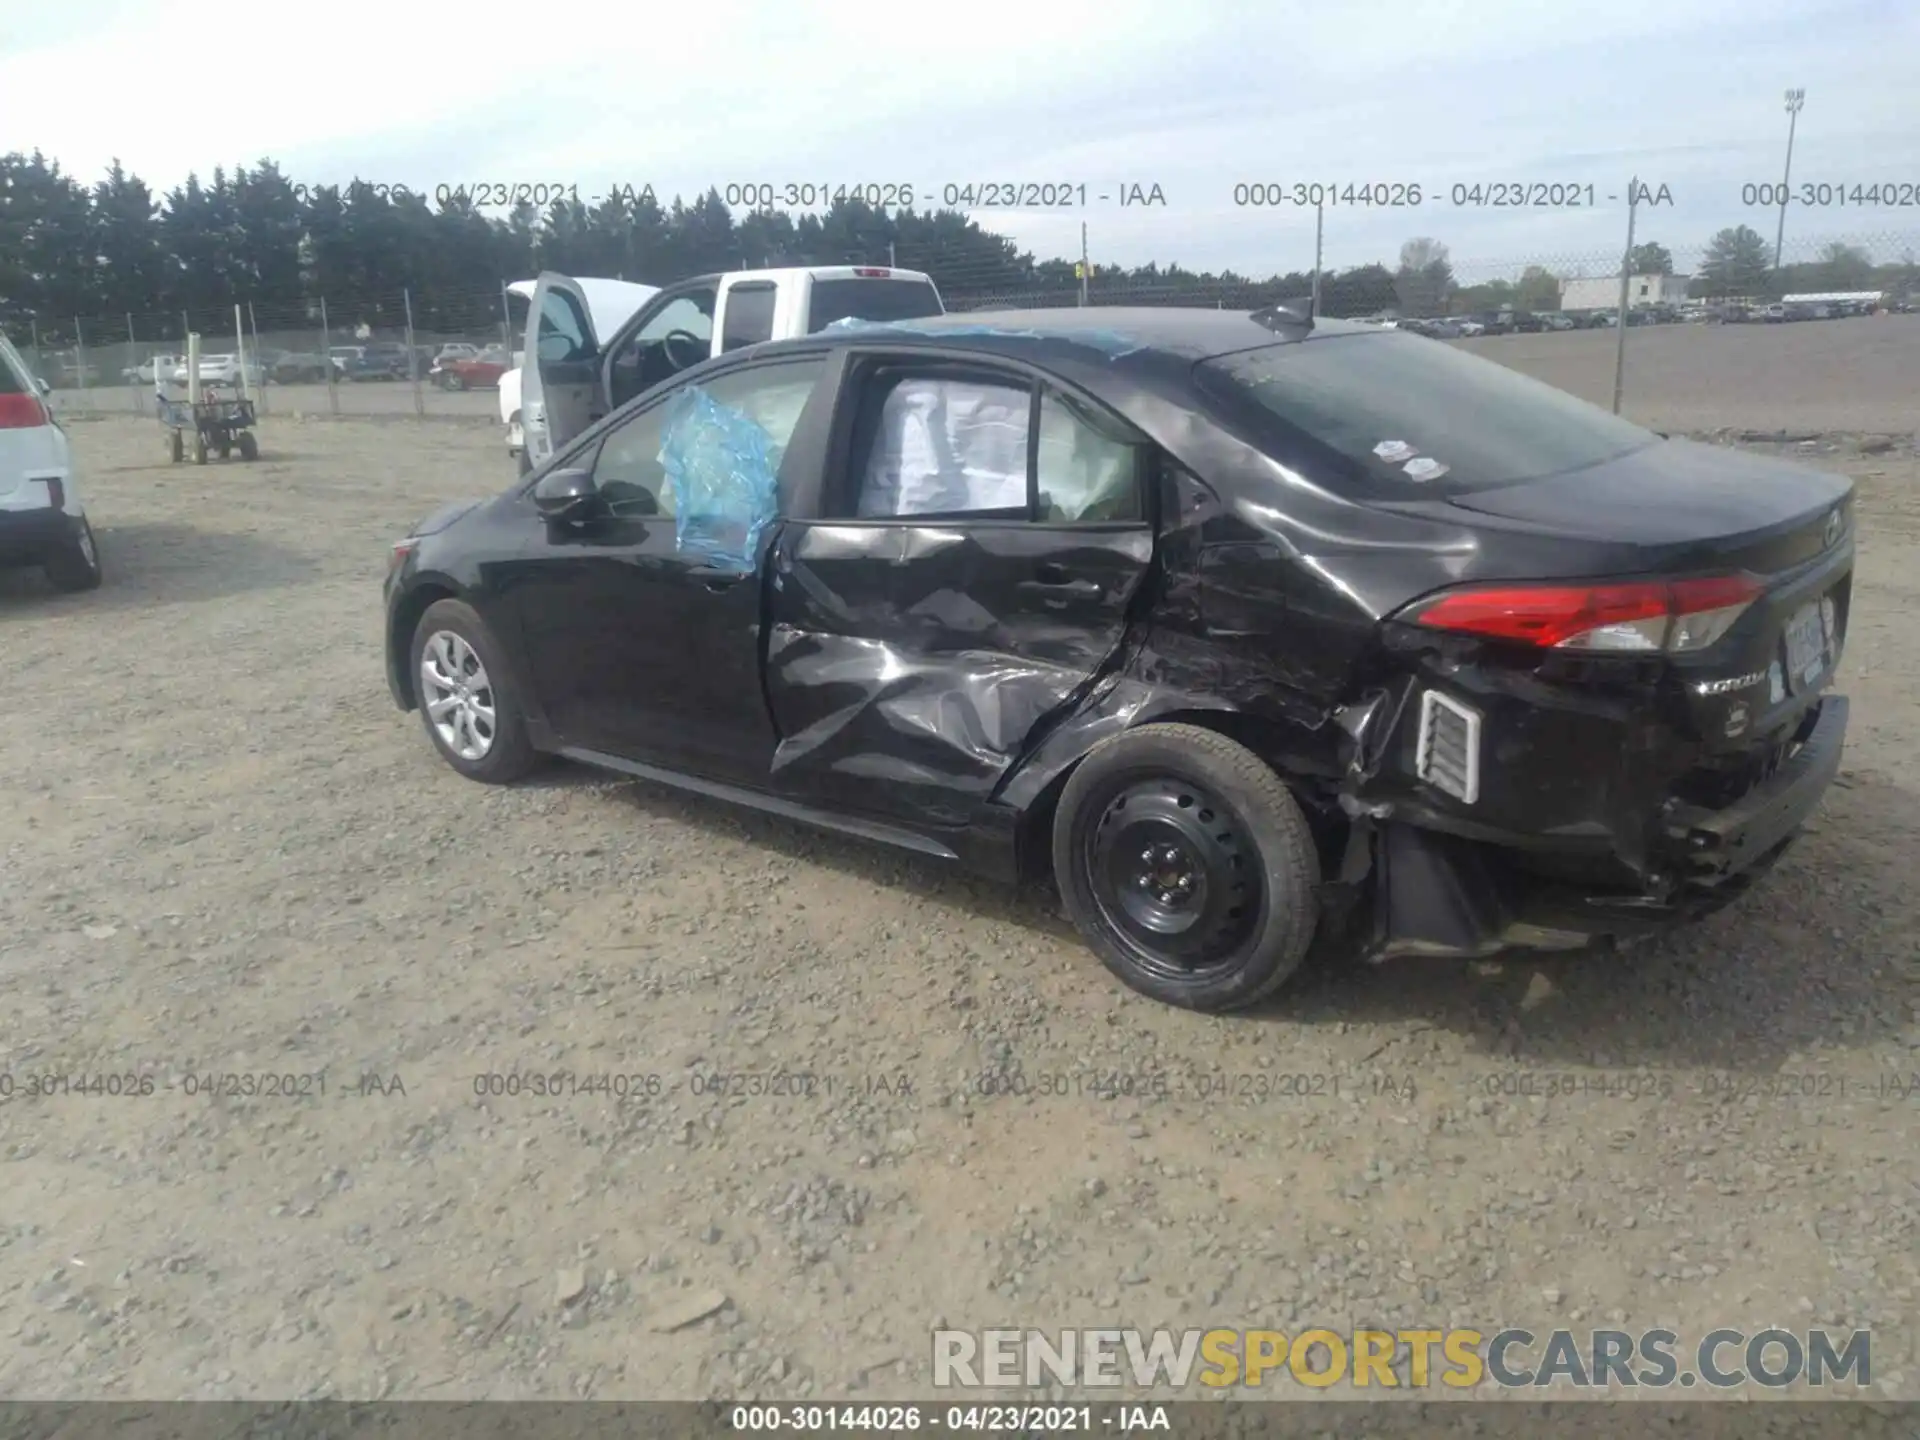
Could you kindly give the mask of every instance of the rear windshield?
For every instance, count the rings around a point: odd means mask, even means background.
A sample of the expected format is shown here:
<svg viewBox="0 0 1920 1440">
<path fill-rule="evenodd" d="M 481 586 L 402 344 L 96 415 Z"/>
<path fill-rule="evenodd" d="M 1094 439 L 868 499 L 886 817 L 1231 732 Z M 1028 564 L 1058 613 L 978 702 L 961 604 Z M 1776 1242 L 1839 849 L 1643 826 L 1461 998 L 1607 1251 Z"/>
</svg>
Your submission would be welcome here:
<svg viewBox="0 0 1920 1440">
<path fill-rule="evenodd" d="M 1327 336 L 1225 356 L 1196 366 L 1201 388 L 1274 441 L 1275 458 L 1291 459 L 1303 449 L 1351 482 L 1461 489 L 1505 484 L 1595 466 L 1656 442 L 1658 436 L 1584 401 L 1496 363 L 1417 335 L 1386 331 L 1363 335 Z"/>
<path fill-rule="evenodd" d="M 812 286 L 808 333 L 818 332 L 838 320 L 850 318 L 879 322 L 925 318 L 945 313 L 932 282 L 872 278 L 860 279 L 816 280 Z"/>
</svg>

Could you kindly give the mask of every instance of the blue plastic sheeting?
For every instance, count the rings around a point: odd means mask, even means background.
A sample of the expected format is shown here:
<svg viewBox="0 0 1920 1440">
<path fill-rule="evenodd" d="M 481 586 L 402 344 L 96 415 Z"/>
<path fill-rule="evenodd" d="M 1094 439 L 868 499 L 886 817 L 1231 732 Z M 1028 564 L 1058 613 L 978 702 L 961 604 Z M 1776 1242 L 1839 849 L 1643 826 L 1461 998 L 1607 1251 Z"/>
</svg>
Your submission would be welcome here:
<svg viewBox="0 0 1920 1440">
<path fill-rule="evenodd" d="M 671 402 L 658 459 L 665 470 L 675 505 L 676 543 L 680 553 L 699 558 L 716 568 L 748 573 L 756 567 L 760 540 L 778 513 L 778 449 L 767 431 L 742 411 L 718 404 L 704 388 L 692 385 Z"/>
<path fill-rule="evenodd" d="M 951 326 L 918 325 L 911 322 L 878 322 L 849 317 L 831 323 L 825 329 L 829 331 L 865 331 L 907 333 L 933 338 L 964 336 L 1043 341 L 1051 339 L 1088 346 L 1116 359 L 1147 347 L 1133 338 L 1110 330 L 1092 329 L 1068 329 L 1043 331 L 983 325 Z"/>
</svg>

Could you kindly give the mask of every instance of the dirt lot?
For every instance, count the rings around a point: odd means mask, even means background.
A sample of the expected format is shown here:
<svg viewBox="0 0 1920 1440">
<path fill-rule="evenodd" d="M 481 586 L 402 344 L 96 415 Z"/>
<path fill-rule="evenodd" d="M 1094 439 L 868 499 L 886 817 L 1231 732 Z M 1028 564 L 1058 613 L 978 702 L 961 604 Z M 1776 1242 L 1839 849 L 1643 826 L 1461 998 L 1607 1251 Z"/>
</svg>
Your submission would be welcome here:
<svg viewBox="0 0 1920 1440">
<path fill-rule="evenodd" d="M 939 868 L 652 788 L 571 771 L 507 792 L 460 781 L 384 692 L 377 591 L 387 542 L 437 503 L 507 482 L 497 428 L 400 422 L 269 423 L 260 466 L 168 467 L 154 426 L 119 418 L 73 427 L 109 576 L 97 594 L 60 598 L 31 575 L 0 579 L 7 715 L 0 739 L 0 1135 L 0 1393 L 16 1398 L 925 1396 L 935 1324 L 1654 1326 L 1872 1326 L 1877 1389 L 1920 1398 L 1920 1079 L 1919 726 L 1920 468 L 1909 449 L 1863 454 L 1848 441 L 1803 453 L 1860 477 L 1864 529 L 1844 686 L 1856 700 L 1847 767 L 1813 830 L 1757 895 L 1696 931 L 1622 958 L 1319 972 L 1267 1012 L 1223 1021 L 1176 1012 L 1119 989 L 1038 895 L 1010 895 Z M 564 1070 L 618 1074 L 629 1099 L 477 1095 L 476 1076 Z M 153 1094 L 28 1096 L 33 1077 L 151 1076 Z M 695 1094 L 713 1070 L 816 1077 L 796 1094 Z M 191 1094 L 219 1075 L 320 1075 L 294 1097 Z M 1523 1076 L 1609 1080 L 1636 1093 L 1513 1096 Z M 1895 328 L 1867 320 L 1787 329 L 1775 343 Z M 978 1076 L 1019 1064 L 1034 1092 L 985 1094 Z M 1745 335 L 1675 331 L 1671 344 L 1749 343 Z M 1741 423 L 1729 399 L 1704 424 Z"/>
<path fill-rule="evenodd" d="M 1891 316 L 1781 325 L 1674 325 L 1630 329 L 1623 409 L 1634 418 L 1662 430 L 1786 429 L 1913 432 L 1920 427 L 1920 316 Z M 1492 337 L 1453 342 L 1603 405 L 1611 405 L 1617 331 L 1590 331 Z M 268 386 L 262 406 L 275 417 L 414 415 L 417 406 L 411 384 L 370 382 L 337 386 L 332 397 L 325 386 Z M 59 393 L 55 403 L 67 413 L 113 415 L 152 410 L 147 390 L 128 388 Z M 448 393 L 423 385 L 419 408 L 432 417 L 498 418 L 498 395 L 492 391 Z"/>
</svg>

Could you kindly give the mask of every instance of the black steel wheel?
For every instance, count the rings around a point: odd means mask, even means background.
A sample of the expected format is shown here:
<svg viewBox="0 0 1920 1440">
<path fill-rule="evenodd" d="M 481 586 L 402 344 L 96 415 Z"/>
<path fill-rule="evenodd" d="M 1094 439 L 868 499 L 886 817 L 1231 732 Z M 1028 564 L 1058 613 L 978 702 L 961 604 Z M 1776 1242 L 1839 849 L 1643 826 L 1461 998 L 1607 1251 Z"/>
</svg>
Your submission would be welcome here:
<svg viewBox="0 0 1920 1440">
<path fill-rule="evenodd" d="M 1067 913 L 1105 964 L 1131 987 L 1162 1000 L 1196 1010 L 1225 1011 L 1254 1003 L 1282 985 L 1304 960 L 1318 921 L 1318 859 L 1306 819 L 1279 777 L 1260 757 L 1228 738 L 1192 725 L 1149 725 L 1107 741 L 1081 762 L 1063 791 L 1053 828 L 1055 874 Z"/>
</svg>

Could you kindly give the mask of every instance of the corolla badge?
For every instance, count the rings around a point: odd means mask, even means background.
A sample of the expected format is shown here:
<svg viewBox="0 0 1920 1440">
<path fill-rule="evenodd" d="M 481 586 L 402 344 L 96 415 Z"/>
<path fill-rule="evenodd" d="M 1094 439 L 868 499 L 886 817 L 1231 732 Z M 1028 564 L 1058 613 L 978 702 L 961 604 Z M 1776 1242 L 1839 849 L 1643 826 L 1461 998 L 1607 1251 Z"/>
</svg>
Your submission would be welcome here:
<svg viewBox="0 0 1920 1440">
<path fill-rule="evenodd" d="M 1839 538 L 1843 527 L 1843 520 L 1841 510 L 1837 508 L 1830 512 L 1825 522 L 1823 533 L 1823 545 L 1828 548 L 1835 544 Z"/>
<path fill-rule="evenodd" d="M 1749 674 L 1717 680 L 1697 682 L 1693 687 L 1696 693 L 1703 696 L 1714 696 L 1726 694 L 1757 685 L 1767 678 L 1766 672 L 1754 672 Z"/>
</svg>

